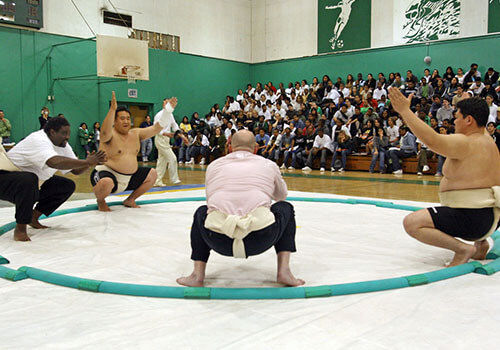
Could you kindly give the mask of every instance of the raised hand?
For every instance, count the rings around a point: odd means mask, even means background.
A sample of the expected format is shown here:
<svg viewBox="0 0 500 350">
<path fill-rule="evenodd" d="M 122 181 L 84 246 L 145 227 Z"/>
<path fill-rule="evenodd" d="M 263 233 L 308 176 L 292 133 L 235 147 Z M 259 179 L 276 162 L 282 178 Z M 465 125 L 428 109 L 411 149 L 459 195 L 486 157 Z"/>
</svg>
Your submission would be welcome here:
<svg viewBox="0 0 500 350">
<path fill-rule="evenodd" d="M 87 162 L 88 162 L 90 166 L 99 165 L 100 165 L 106 162 L 107 160 L 107 156 L 105 152 L 101 150 L 100 150 L 96 153 L 95 151 L 90 154 L 87 158 Z"/>
<path fill-rule="evenodd" d="M 116 110 L 117 108 L 117 102 L 116 98 L 115 91 L 112 91 L 112 96 L 110 108 Z"/>
<path fill-rule="evenodd" d="M 392 105 L 396 111 L 397 112 L 401 114 L 403 112 L 409 110 L 411 105 L 411 101 L 413 97 L 413 94 L 410 94 L 408 98 L 403 95 L 399 89 L 394 87 L 390 87 L 389 90 L 389 98 L 391 102 Z"/>
<path fill-rule="evenodd" d="M 169 101 L 172 107 L 175 108 L 178 103 L 178 101 L 176 97 L 171 97 L 173 98 L 169 99 Z"/>
</svg>

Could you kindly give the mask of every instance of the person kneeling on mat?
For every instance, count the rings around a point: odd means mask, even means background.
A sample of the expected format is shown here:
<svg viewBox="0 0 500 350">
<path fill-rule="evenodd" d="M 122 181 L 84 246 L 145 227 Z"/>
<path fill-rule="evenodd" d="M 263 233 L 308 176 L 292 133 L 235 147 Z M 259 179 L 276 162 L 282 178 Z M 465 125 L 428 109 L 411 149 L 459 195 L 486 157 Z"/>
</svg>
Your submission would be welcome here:
<svg viewBox="0 0 500 350">
<path fill-rule="evenodd" d="M 192 251 L 191 258 L 194 262 L 194 269 L 191 275 L 176 279 L 179 284 L 187 286 L 203 286 L 207 262 L 212 249 L 222 255 L 243 258 L 260 254 L 274 246 L 277 253 L 277 281 L 288 286 L 296 286 L 304 284 L 303 280 L 295 278 L 289 267 L 290 253 L 296 251 L 295 242 L 295 234 L 296 226 L 293 206 L 285 201 L 287 194 L 287 188 L 276 163 L 254 154 L 256 144 L 254 135 L 250 131 L 242 130 L 231 136 L 232 153 L 213 162 L 208 166 L 206 174 L 206 190 L 207 204 L 198 208 L 194 216 L 191 232 L 191 243 Z M 271 200 L 277 200 L 275 204 L 271 205 Z"/>
<path fill-rule="evenodd" d="M 478 97 L 463 100 L 458 102 L 455 122 L 456 134 L 448 135 L 438 134 L 410 110 L 412 95 L 406 99 L 397 88 L 390 88 L 389 96 L 394 109 L 400 114 L 415 136 L 436 153 L 446 157 L 443 170 L 443 178 L 440 184 L 440 201 L 443 206 L 429 208 L 417 211 L 405 217 L 403 224 L 407 233 L 421 242 L 454 251 L 455 255 L 449 266 L 454 266 L 466 263 L 471 259 L 484 260 L 490 247 L 486 239 L 498 228 L 500 216 L 500 155 L 494 141 L 484 130 L 488 119 L 489 109 L 485 101 Z M 467 244 L 454 237 L 469 241 L 474 241 L 474 245 Z"/>
<path fill-rule="evenodd" d="M 129 189 L 133 191 L 123 203 L 126 207 L 139 208 L 135 200 L 150 189 L 156 180 L 157 174 L 155 170 L 147 167 L 138 167 L 137 156 L 140 149 L 140 141 L 150 138 L 161 131 L 169 121 L 168 113 L 172 112 L 177 103 L 176 97 L 164 101 L 163 106 L 164 113 L 152 127 L 131 129 L 131 115 L 126 107 L 118 107 L 114 91 L 113 92 L 110 107 L 101 128 L 100 137 L 100 148 L 107 152 L 108 158 L 105 164 L 96 166 L 90 177 L 98 205 L 99 211 L 111 211 L 104 198 L 113 193 L 119 193 Z"/>
<path fill-rule="evenodd" d="M 61 117 L 56 117 L 48 120 L 43 129 L 32 133 L 21 141 L 7 153 L 0 145 L 0 199 L 14 203 L 16 207 L 15 219 L 17 224 L 14 231 L 14 239 L 18 241 L 30 241 L 27 231 L 27 224 L 36 229 L 48 228 L 39 222 L 39 218 L 42 214 L 49 216 L 72 195 L 75 189 L 75 184 L 72 180 L 59 176 L 53 175 L 59 170 L 64 174 L 70 172 L 76 175 L 81 174 L 90 167 L 105 162 L 106 158 L 105 152 L 101 151 L 89 155 L 86 160 L 78 160 L 68 142 L 70 135 L 70 125 L 66 119 Z M 36 207 L 32 209 L 36 202 Z"/>
</svg>

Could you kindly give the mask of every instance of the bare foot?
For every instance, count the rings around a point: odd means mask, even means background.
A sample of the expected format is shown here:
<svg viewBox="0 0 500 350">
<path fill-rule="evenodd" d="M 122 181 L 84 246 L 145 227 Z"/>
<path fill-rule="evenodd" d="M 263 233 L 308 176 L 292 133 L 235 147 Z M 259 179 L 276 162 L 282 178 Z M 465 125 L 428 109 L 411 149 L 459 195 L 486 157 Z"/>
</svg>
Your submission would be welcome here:
<svg viewBox="0 0 500 350">
<path fill-rule="evenodd" d="M 305 280 L 295 278 L 289 269 L 288 270 L 281 272 L 278 273 L 277 278 L 277 282 L 289 286 L 299 286 L 305 284 Z"/>
<path fill-rule="evenodd" d="M 98 210 L 104 212 L 111 212 L 111 210 L 107 204 L 105 200 L 97 200 Z"/>
<path fill-rule="evenodd" d="M 474 245 L 476 249 L 476 253 L 472 256 L 472 259 L 479 260 L 485 260 L 489 249 L 489 244 L 487 240 L 485 239 L 486 240 L 476 241 Z"/>
<path fill-rule="evenodd" d="M 31 240 L 27 234 L 26 230 L 20 230 L 17 228 L 15 228 L 14 233 L 14 240 L 17 241 L 22 241 L 26 242 L 27 241 L 31 241 Z"/>
<path fill-rule="evenodd" d="M 123 205 L 126 207 L 133 208 L 140 208 L 140 206 L 136 204 L 135 200 L 125 199 L 127 200 L 123 201 Z"/>
<path fill-rule="evenodd" d="M 467 263 L 471 257 L 472 258 L 475 254 L 476 252 L 476 247 L 472 246 L 473 245 L 464 244 L 463 250 L 456 252 L 452 260 L 448 266 L 446 267 L 451 267 Z"/>
<path fill-rule="evenodd" d="M 190 276 L 185 277 L 181 277 L 176 280 L 178 284 L 190 287 L 203 287 L 204 285 L 204 279 L 199 277 L 195 274 L 191 274 Z"/>
<path fill-rule="evenodd" d="M 37 229 L 45 229 L 50 227 L 41 224 L 38 220 L 35 220 L 33 221 L 29 224 L 32 228 Z"/>
</svg>

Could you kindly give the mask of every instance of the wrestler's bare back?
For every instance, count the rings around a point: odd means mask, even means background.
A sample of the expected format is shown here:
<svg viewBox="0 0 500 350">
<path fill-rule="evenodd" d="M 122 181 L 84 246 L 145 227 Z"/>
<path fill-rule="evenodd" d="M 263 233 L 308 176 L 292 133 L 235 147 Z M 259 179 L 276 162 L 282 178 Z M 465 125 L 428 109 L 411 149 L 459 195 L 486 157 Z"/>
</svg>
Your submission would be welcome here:
<svg viewBox="0 0 500 350">
<path fill-rule="evenodd" d="M 121 134 L 114 130 L 113 129 L 111 139 L 107 142 L 102 142 L 100 145 L 100 149 L 105 151 L 108 157 L 108 161 L 104 164 L 112 169 L 120 173 L 127 174 L 133 174 L 138 170 L 137 156 L 140 149 L 140 144 L 139 129 L 132 129 L 126 134 Z"/>
<path fill-rule="evenodd" d="M 461 159 L 451 159 L 447 158 L 443 167 L 443 178 L 440 185 L 440 192 L 463 189 L 486 188 L 494 186 L 500 186 L 500 154 L 496 145 L 492 138 L 488 135 L 476 133 L 467 136 L 469 143 L 469 149 L 464 151 L 466 155 Z"/>
</svg>

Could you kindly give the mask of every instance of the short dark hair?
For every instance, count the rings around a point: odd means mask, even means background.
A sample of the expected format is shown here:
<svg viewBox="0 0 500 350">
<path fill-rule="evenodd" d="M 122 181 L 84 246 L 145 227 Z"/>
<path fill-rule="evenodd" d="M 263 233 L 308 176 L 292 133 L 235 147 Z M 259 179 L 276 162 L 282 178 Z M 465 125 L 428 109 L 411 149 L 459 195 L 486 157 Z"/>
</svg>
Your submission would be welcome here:
<svg viewBox="0 0 500 350">
<path fill-rule="evenodd" d="M 131 117 L 131 114 L 129 110 L 126 106 L 120 106 L 116 109 L 115 116 L 115 120 L 119 112 L 126 111 Z"/>
<path fill-rule="evenodd" d="M 485 127 L 488 120 L 489 114 L 489 108 L 485 100 L 481 98 L 477 97 L 473 97 L 471 98 L 465 99 L 458 102 L 456 106 L 460 111 L 464 117 L 464 118 L 470 115 L 474 118 L 476 122 L 479 127 Z"/>
<path fill-rule="evenodd" d="M 70 126 L 69 122 L 65 118 L 59 117 L 53 117 L 55 118 L 50 118 L 45 125 L 43 130 L 44 130 L 47 135 L 50 135 L 50 130 L 55 130 L 53 131 L 58 132 L 61 128 L 66 126 Z"/>
</svg>

